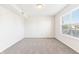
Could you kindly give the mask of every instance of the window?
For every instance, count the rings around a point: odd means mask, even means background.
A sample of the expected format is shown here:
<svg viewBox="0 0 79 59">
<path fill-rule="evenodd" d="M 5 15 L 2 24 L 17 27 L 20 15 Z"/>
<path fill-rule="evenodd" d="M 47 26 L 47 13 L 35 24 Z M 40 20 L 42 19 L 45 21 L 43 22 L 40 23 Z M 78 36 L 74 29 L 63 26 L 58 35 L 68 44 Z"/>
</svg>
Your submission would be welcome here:
<svg viewBox="0 0 79 59">
<path fill-rule="evenodd" d="M 77 10 L 71 11 L 71 12 L 67 14 L 62 17 L 62 33 L 65 34 L 70 35 L 75 37 L 79 37 L 79 9 L 75 9 Z"/>
</svg>

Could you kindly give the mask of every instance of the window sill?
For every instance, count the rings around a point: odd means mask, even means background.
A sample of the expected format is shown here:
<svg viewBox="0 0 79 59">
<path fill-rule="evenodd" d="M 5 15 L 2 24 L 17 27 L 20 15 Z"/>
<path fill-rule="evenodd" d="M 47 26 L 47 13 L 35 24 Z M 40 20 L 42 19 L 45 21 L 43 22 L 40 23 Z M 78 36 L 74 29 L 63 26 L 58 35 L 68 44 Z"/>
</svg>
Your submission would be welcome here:
<svg viewBox="0 0 79 59">
<path fill-rule="evenodd" d="M 65 37 L 72 38 L 70 39 L 75 39 L 79 40 L 79 38 L 69 35 L 65 34 L 62 33 L 61 35 Z"/>
</svg>

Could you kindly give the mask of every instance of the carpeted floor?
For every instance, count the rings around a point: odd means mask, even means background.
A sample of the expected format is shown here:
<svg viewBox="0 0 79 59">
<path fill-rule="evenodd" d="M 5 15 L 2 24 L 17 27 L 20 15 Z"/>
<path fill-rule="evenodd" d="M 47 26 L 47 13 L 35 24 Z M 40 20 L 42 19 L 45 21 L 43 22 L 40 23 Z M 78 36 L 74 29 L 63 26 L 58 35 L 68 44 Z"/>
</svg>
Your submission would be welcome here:
<svg viewBox="0 0 79 59">
<path fill-rule="evenodd" d="M 62 43 L 56 39 L 24 39 L 20 41 L 9 48 L 2 52 L 2 54 L 78 54 L 76 52 L 67 46 Z"/>
</svg>

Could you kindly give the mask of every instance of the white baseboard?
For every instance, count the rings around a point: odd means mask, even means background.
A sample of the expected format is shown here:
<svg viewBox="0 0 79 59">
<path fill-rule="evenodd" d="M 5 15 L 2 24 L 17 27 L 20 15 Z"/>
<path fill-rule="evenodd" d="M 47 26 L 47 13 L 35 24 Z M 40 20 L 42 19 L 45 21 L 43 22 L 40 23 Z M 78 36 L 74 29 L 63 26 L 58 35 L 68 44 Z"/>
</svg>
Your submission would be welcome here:
<svg viewBox="0 0 79 59">
<path fill-rule="evenodd" d="M 23 38 L 21 39 L 20 39 L 15 42 L 14 42 L 6 47 L 3 48 L 5 49 L 0 50 L 0 54 L 1 53 L 10 47 L 23 39 L 25 39 Z"/>
<path fill-rule="evenodd" d="M 23 39 L 53 39 L 55 37 L 26 37 Z"/>
</svg>

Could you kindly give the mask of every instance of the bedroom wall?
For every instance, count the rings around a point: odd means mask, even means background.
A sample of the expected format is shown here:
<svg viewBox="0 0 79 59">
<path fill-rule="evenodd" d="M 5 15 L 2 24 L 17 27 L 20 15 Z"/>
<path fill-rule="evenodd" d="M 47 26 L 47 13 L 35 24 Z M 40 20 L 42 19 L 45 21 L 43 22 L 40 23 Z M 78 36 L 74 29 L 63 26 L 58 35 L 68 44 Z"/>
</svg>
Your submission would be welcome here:
<svg viewBox="0 0 79 59">
<path fill-rule="evenodd" d="M 60 12 L 55 16 L 55 38 L 56 38 L 62 42 L 70 47 L 76 51 L 79 52 L 79 39 L 73 38 L 69 36 L 66 36 L 61 33 L 61 21 L 60 23 L 61 19 L 60 17 L 67 12 L 77 7 L 79 7 L 79 5 L 75 4 L 73 5 L 69 5 L 68 7 L 64 8 L 65 9 Z"/>
<path fill-rule="evenodd" d="M 24 38 L 24 22 L 23 18 L 19 16 L 15 13 L 12 12 L 8 9 L 1 6 L 0 7 L 0 52 L 1 52 L 7 48 L 14 44 L 20 40 Z"/>
<path fill-rule="evenodd" d="M 36 17 L 30 17 L 26 20 L 24 21 L 25 23 L 25 27 L 24 25 L 25 31 L 25 35 L 24 33 L 25 38 L 53 38 L 54 36 L 53 28 L 54 22 L 53 24 L 54 20 L 54 19 L 48 16 L 47 17 L 45 16 L 38 16 Z"/>
</svg>

